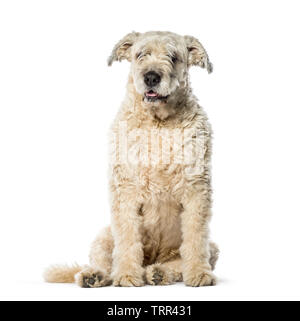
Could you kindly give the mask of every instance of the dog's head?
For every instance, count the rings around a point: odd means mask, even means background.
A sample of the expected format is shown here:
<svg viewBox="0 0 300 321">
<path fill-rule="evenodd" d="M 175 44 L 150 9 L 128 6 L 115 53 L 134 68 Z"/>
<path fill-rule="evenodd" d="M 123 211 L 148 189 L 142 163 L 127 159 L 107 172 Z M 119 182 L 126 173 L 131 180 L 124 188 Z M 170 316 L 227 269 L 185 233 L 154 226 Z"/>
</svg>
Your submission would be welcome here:
<svg viewBox="0 0 300 321">
<path fill-rule="evenodd" d="M 108 60 L 109 66 L 115 61 L 119 61 L 126 59 L 131 62 L 131 71 L 136 91 L 143 97 L 145 103 L 158 106 L 174 100 L 179 89 L 187 87 L 188 77 L 188 68 L 193 65 L 196 65 L 206 69 L 209 73 L 212 72 L 212 65 L 204 48 L 196 38 L 189 36 L 182 36 L 168 32 L 154 32 L 140 33 L 132 32 L 119 41 L 115 46 Z"/>
</svg>

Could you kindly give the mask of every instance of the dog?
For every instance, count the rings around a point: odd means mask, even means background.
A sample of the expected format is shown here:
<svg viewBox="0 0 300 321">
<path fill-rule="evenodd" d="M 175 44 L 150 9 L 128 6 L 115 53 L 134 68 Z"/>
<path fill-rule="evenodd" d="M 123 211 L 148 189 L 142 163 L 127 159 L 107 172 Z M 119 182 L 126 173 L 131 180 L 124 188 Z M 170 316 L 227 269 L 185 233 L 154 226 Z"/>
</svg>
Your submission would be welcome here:
<svg viewBox="0 0 300 321">
<path fill-rule="evenodd" d="M 205 49 L 197 39 L 191 36 L 182 36 L 169 32 L 149 32 L 143 33 L 133 32 L 128 34 L 115 45 L 108 60 L 109 67 L 116 61 L 128 60 L 131 64 L 126 96 L 111 128 L 110 141 L 111 148 L 110 175 L 111 213 L 111 226 L 104 229 L 92 244 L 90 255 L 90 264 L 85 266 L 52 266 L 45 271 L 45 280 L 49 282 L 76 282 L 80 287 L 93 288 L 111 285 L 120 286 L 166 285 L 182 281 L 188 286 L 194 287 L 216 285 L 216 278 L 213 273 L 219 253 L 218 247 L 209 239 L 209 223 L 211 216 L 211 177 L 210 170 L 211 148 L 211 128 L 206 115 L 192 92 L 189 79 L 189 67 L 199 66 L 212 73 L 212 65 Z"/>
</svg>

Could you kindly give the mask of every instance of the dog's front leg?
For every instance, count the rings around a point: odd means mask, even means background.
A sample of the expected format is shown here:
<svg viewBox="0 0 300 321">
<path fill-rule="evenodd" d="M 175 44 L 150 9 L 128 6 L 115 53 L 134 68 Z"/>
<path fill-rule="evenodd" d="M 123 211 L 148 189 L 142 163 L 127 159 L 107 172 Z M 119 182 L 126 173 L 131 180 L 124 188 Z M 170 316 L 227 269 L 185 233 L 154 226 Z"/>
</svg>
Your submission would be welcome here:
<svg viewBox="0 0 300 321">
<path fill-rule="evenodd" d="M 209 235 L 208 225 L 210 217 L 210 200 L 208 187 L 203 186 L 199 186 L 196 188 L 187 192 L 182 203 L 183 207 L 182 218 L 182 236 L 183 240 L 180 250 L 181 256 L 183 260 L 183 279 L 186 285 L 191 286 L 202 286 L 215 285 L 216 279 L 211 270 L 211 266 L 209 263 Z"/>
<path fill-rule="evenodd" d="M 128 195 L 128 191 L 126 192 L 119 191 L 118 196 L 113 200 L 112 217 L 112 230 L 114 239 L 113 262 L 113 268 L 112 277 L 114 286 L 140 286 L 144 285 L 144 270 L 142 266 L 144 256 L 140 228 L 141 222 L 141 218 L 138 213 L 140 206 L 136 199 L 136 194 Z"/>
</svg>

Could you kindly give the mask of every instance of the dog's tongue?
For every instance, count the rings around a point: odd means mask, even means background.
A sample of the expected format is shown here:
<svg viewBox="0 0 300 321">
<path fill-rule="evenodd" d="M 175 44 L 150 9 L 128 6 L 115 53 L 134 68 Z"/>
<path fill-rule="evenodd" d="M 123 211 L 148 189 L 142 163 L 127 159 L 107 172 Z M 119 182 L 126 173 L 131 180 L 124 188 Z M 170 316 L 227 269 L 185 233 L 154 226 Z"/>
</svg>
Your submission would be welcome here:
<svg viewBox="0 0 300 321">
<path fill-rule="evenodd" d="M 158 95 L 156 92 L 150 91 L 145 94 L 149 97 L 157 97 Z"/>
</svg>

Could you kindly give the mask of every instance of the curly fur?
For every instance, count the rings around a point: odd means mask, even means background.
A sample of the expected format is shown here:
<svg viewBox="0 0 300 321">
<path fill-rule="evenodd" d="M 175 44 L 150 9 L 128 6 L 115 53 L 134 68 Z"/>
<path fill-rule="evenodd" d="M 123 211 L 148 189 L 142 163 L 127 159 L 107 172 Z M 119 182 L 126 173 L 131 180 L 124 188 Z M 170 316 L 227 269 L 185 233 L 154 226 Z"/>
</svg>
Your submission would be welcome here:
<svg viewBox="0 0 300 321">
<path fill-rule="evenodd" d="M 149 32 L 143 34 L 134 32 L 127 35 L 116 44 L 107 64 L 126 59 L 132 62 L 128 82 L 126 96 L 111 128 L 111 136 L 110 189 L 111 193 L 111 226 L 103 230 L 92 245 L 90 256 L 90 266 L 81 268 L 77 266 L 69 269 L 65 267 L 55 267 L 45 272 L 45 279 L 49 282 L 75 282 L 83 287 L 98 287 L 112 284 L 118 286 L 142 286 L 146 283 L 153 285 L 164 285 L 183 280 L 187 286 L 215 285 L 216 279 L 212 272 L 215 266 L 219 252 L 217 246 L 209 240 L 209 221 L 211 217 L 211 184 L 210 179 L 211 129 L 205 114 L 191 90 L 188 73 L 190 66 L 197 65 L 212 72 L 212 65 L 204 48 L 196 38 L 189 36 L 181 36 L 168 32 Z M 154 88 L 158 94 L 167 98 L 150 102 L 144 97 L 147 89 L 143 77 L 147 71 L 155 71 L 161 75 L 161 82 Z"/>
</svg>

